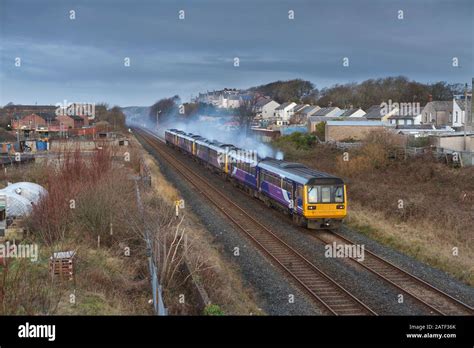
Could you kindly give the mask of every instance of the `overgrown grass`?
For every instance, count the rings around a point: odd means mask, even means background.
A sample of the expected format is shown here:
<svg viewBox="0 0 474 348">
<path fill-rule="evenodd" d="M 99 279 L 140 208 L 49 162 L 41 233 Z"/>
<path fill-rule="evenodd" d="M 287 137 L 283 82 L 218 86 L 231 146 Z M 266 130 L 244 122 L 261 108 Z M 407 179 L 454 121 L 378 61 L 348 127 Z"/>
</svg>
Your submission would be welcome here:
<svg viewBox="0 0 474 348">
<path fill-rule="evenodd" d="M 25 224 L 29 232 L 28 242 L 37 243 L 41 252 L 41 259 L 36 264 L 26 260 L 10 260 L 2 270 L 0 285 L 1 314 L 151 314 L 149 277 L 143 241 L 135 233 L 129 222 L 138 216 L 135 195 L 135 186 L 131 176 L 132 172 L 121 160 L 112 160 L 112 153 L 107 147 L 90 155 L 85 155 L 79 151 L 59 154 L 58 158 L 44 163 L 31 164 L 23 178 L 33 181 L 38 171 L 45 174 L 38 182 L 44 186 L 48 192 L 33 209 Z M 61 281 L 49 274 L 48 261 L 54 251 L 76 250 L 76 267 L 73 281 Z M 6 173 L 4 181 L 16 181 L 18 172 L 14 169 Z M 125 248 L 130 250 L 129 256 L 125 254 Z M 71 302 L 72 294 L 76 300 Z"/>
<path fill-rule="evenodd" d="M 239 270 L 225 259 L 221 255 L 208 231 L 204 228 L 199 220 L 190 211 L 190 206 L 179 214 L 184 214 L 185 218 L 181 225 L 187 232 L 187 242 L 189 246 L 186 257 L 189 267 L 204 288 L 207 292 L 212 302 L 218 306 L 224 313 L 237 315 L 262 314 L 262 310 L 257 307 L 250 290 L 243 285 Z M 174 221 L 174 209 L 173 202 L 180 197 L 179 193 L 175 188 L 162 174 L 156 161 L 149 155 L 145 153 L 144 158 L 152 173 L 152 191 L 149 198 L 149 207 L 157 211 L 161 205 L 169 208 Z M 183 305 L 178 302 L 179 294 L 184 292 L 175 286 L 166 293 L 168 304 L 175 313 L 184 314 Z"/>
</svg>

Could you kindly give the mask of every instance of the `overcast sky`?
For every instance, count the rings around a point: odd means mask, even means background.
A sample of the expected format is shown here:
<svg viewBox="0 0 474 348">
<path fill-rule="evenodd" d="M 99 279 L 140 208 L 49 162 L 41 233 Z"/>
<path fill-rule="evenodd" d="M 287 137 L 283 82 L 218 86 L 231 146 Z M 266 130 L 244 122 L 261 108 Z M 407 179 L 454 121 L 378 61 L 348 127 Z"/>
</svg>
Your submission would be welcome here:
<svg viewBox="0 0 474 348">
<path fill-rule="evenodd" d="M 120 0 L 44 1 L 0 0 L 1 63 L 0 68 L 0 103 L 55 104 L 64 100 L 71 102 L 106 102 L 112 105 L 149 105 L 161 98 L 178 94 L 185 100 L 199 92 L 227 87 L 244 88 L 281 79 L 300 78 L 310 80 L 319 88 L 336 84 L 401 74 L 418 81 L 429 82 L 442 80 L 461 83 L 470 82 L 473 76 L 474 0 L 323 0 L 302 1 L 254 0 L 246 1 Z M 185 10 L 185 20 L 178 19 L 178 10 Z M 459 58 L 459 68 L 452 67 L 453 57 Z M 349 67 L 343 67 L 343 57 L 349 57 Z M 125 57 L 130 57 L 130 67 L 123 66 Z M 234 67 L 234 57 L 240 58 L 240 67 Z M 21 67 L 14 66 L 16 57 L 21 58 Z M 287 18 L 290 10 L 294 11 L 294 21 Z M 398 20 L 398 10 L 403 10 L 404 19 Z M 70 19 L 70 9 L 75 11 L 75 20 Z"/>
</svg>

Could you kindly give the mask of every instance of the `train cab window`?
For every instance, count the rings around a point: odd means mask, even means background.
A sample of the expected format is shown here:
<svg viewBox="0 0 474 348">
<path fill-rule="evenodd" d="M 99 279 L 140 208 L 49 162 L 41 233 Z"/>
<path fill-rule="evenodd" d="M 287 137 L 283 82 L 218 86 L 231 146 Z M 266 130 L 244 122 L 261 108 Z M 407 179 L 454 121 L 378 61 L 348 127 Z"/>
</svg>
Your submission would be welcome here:
<svg viewBox="0 0 474 348">
<path fill-rule="evenodd" d="M 319 187 L 315 186 L 311 186 L 309 187 L 308 188 L 308 203 L 313 204 L 313 203 L 317 203 L 319 202 L 318 198 L 319 194 L 318 195 Z"/>
<path fill-rule="evenodd" d="M 344 201 L 344 193 L 343 186 L 337 186 L 334 191 L 335 201 L 337 203 L 343 203 Z"/>
<path fill-rule="evenodd" d="M 330 203 L 331 201 L 331 187 L 323 187 L 325 186 L 321 187 L 321 202 L 324 203 Z"/>
</svg>

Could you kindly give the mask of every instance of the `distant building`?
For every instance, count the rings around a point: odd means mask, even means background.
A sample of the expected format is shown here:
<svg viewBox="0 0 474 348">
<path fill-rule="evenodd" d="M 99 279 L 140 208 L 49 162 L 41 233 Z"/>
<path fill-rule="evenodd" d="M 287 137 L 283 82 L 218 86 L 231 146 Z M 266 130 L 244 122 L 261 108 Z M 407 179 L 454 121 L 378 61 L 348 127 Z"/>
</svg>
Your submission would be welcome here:
<svg viewBox="0 0 474 348">
<path fill-rule="evenodd" d="M 275 109 L 280 106 L 280 104 L 273 100 L 268 98 L 261 98 L 254 106 L 253 110 L 255 113 L 257 118 L 268 119 L 274 117 Z"/>
<path fill-rule="evenodd" d="M 11 105 L 7 105 L 3 107 L 1 111 L 3 115 L 9 118 L 13 119 L 15 116 L 20 118 L 27 115 L 43 113 L 55 113 L 57 107 L 54 105 L 17 105 L 13 104 Z"/>
<path fill-rule="evenodd" d="M 338 116 L 343 118 L 346 117 L 357 118 L 364 117 L 365 113 L 366 115 L 365 111 L 360 108 L 349 108 L 351 109 L 346 109 Z"/>
<path fill-rule="evenodd" d="M 403 114 L 397 113 L 392 115 L 388 117 L 388 121 L 390 125 L 396 125 L 394 126 L 403 125 L 408 125 L 406 126 L 415 125 L 420 125 L 422 120 L 422 116 L 421 112 L 416 114 L 416 112 L 412 114 L 410 113 Z"/>
<path fill-rule="evenodd" d="M 305 123 L 307 119 L 310 116 L 314 115 L 317 111 L 321 109 L 319 106 L 315 105 L 309 105 L 295 113 L 295 115 L 297 114 L 301 116 Z"/>
<path fill-rule="evenodd" d="M 339 117 L 334 117 L 316 116 L 309 116 L 307 120 L 307 131 L 311 133 L 316 132 L 316 128 L 318 124 L 332 120 L 337 120 L 338 118 Z"/>
<path fill-rule="evenodd" d="M 290 122 L 288 123 L 293 124 L 305 124 L 307 119 L 307 116 L 301 114 L 300 112 L 304 109 L 310 105 L 306 104 L 296 104 L 291 111 Z"/>
<path fill-rule="evenodd" d="M 297 113 L 302 110 L 306 107 L 310 105 L 308 104 L 298 104 L 293 107 L 292 112 L 293 114 Z"/>
<path fill-rule="evenodd" d="M 228 88 L 224 88 L 223 90 L 214 91 L 203 93 L 199 93 L 197 98 L 195 98 L 195 102 L 203 103 L 208 104 L 214 105 L 215 107 L 222 108 L 237 108 L 241 105 L 241 101 L 240 94 L 241 96 L 241 91 L 237 89 Z"/>
<path fill-rule="evenodd" d="M 74 121 L 72 117 L 70 116 L 64 115 L 60 115 L 56 117 L 56 122 L 54 122 L 54 125 L 58 125 L 59 126 L 59 130 L 64 131 L 75 128 L 74 125 Z"/>
<path fill-rule="evenodd" d="M 310 116 L 334 117 L 337 117 L 341 115 L 343 112 L 344 111 L 337 107 L 323 107 L 325 108 L 321 108 L 318 110 L 313 114 Z"/>
<path fill-rule="evenodd" d="M 429 101 L 422 111 L 422 124 L 433 124 L 437 126 L 447 125 L 452 124 L 453 101 Z"/>
<path fill-rule="evenodd" d="M 393 131 L 398 134 L 411 135 L 416 137 L 425 136 L 443 133 L 454 132 L 454 129 L 448 126 L 438 126 L 427 124 L 422 124 L 418 125 L 399 125 L 394 128 Z"/>
<path fill-rule="evenodd" d="M 471 117 L 472 99 L 470 98 L 467 99 L 467 114 L 466 111 L 466 103 L 464 99 L 465 98 L 461 99 L 453 99 L 453 106 L 452 119 L 451 126 L 456 127 L 462 127 L 465 123 L 469 123 L 470 117 Z"/>
<path fill-rule="evenodd" d="M 27 115 L 20 118 L 20 117 L 12 119 L 12 129 L 19 130 L 17 129 L 24 130 L 32 131 L 36 130 L 39 126 L 46 126 L 47 124 L 46 120 L 38 115 L 33 113 L 28 115 Z"/>
<path fill-rule="evenodd" d="M 393 115 L 399 112 L 398 108 L 394 108 L 394 109 L 387 112 L 385 112 L 385 108 L 383 106 L 379 105 L 373 105 L 367 110 L 365 115 L 364 117 L 369 121 L 380 121 L 387 124 L 389 123 L 388 118 Z"/>
<path fill-rule="evenodd" d="M 274 115 L 276 119 L 277 125 L 285 125 L 289 124 L 290 117 L 293 116 L 293 109 L 297 104 L 293 102 L 287 102 L 278 106 L 275 110 Z"/>
<path fill-rule="evenodd" d="M 362 140 L 372 131 L 381 130 L 385 129 L 383 122 L 379 121 L 330 121 L 332 120 L 326 122 L 325 131 L 325 141 L 341 141 L 349 139 L 356 140 Z"/>
<path fill-rule="evenodd" d="M 462 152 L 460 151 L 474 152 L 474 132 L 468 132 L 465 137 L 463 132 L 453 132 L 447 133 L 441 132 L 431 136 L 430 140 L 432 145 L 445 149 Z"/>
</svg>

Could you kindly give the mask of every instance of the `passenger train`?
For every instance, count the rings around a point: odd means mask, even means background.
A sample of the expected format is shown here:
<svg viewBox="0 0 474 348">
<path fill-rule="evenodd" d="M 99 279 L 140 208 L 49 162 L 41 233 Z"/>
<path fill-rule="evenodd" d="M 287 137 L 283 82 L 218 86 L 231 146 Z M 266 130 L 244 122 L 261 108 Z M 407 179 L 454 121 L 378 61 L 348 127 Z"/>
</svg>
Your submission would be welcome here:
<svg viewBox="0 0 474 348">
<path fill-rule="evenodd" d="M 189 155 L 202 164 L 232 181 L 234 185 L 239 187 L 255 197 L 265 202 L 268 206 L 276 208 L 291 216 L 295 224 L 312 229 L 339 229 L 347 211 L 346 187 L 342 179 L 329 174 L 311 169 L 301 164 L 268 158 L 261 158 L 245 150 L 238 148 L 231 144 L 227 144 L 175 129 L 169 129 L 165 131 L 165 143 Z"/>
</svg>

